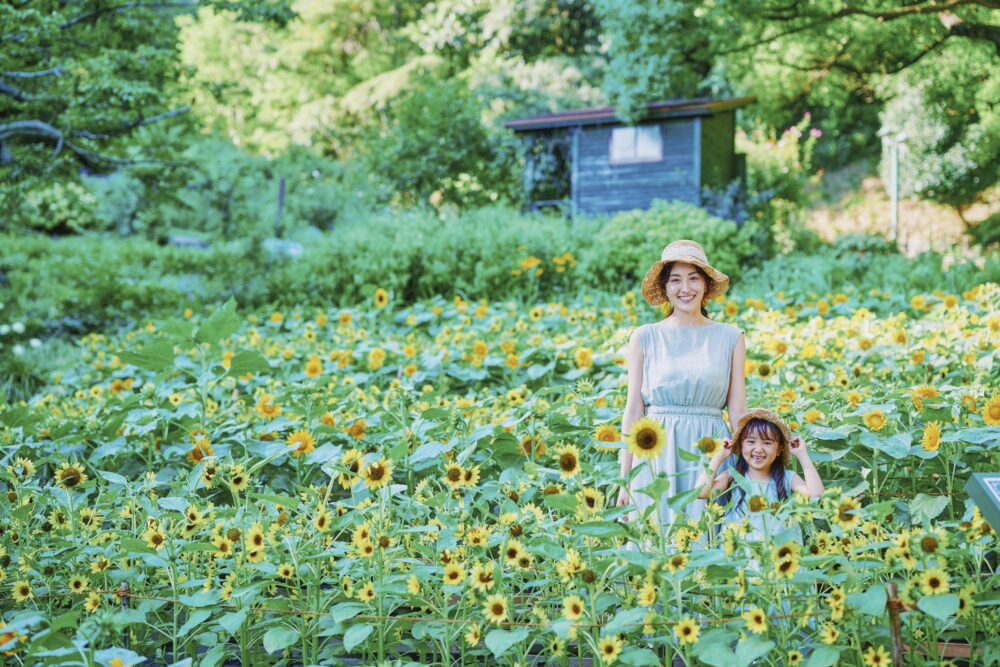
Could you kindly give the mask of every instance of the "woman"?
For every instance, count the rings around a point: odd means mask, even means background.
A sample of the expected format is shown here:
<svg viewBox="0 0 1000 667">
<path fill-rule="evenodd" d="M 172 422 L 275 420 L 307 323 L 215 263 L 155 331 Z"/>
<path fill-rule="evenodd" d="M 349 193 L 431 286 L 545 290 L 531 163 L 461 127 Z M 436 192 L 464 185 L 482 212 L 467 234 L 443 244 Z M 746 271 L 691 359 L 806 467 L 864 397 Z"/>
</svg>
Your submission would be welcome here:
<svg viewBox="0 0 1000 667">
<path fill-rule="evenodd" d="M 703 437 L 728 438 L 731 432 L 722 415 L 722 408 L 727 407 L 730 423 L 736 423 L 747 412 L 744 370 L 746 353 L 744 336 L 739 328 L 709 319 L 705 306 L 707 301 L 725 293 L 729 280 L 727 276 L 710 265 L 701 246 L 689 239 L 670 243 L 649 270 L 642 284 L 642 296 L 653 306 L 670 302 L 670 312 L 663 320 L 638 327 L 631 336 L 627 355 L 628 381 L 627 398 L 622 421 L 622 433 L 627 439 L 634 424 L 645 416 L 659 423 L 666 438 L 666 446 L 639 471 L 626 489 L 620 490 L 618 506 L 633 502 L 641 515 L 654 500 L 638 491 L 649 485 L 657 474 L 666 474 L 670 482 L 669 490 L 661 494 L 659 513 L 654 515 L 663 529 L 673 521 L 674 516 L 667 503 L 668 498 L 695 488 L 702 467 L 696 443 Z M 639 463 L 628 449 L 622 449 L 619 457 L 623 479 Z M 694 500 L 685 510 L 691 518 L 700 515 L 705 501 Z M 689 462 L 681 458 L 681 450 L 695 454 L 699 460 Z"/>
</svg>

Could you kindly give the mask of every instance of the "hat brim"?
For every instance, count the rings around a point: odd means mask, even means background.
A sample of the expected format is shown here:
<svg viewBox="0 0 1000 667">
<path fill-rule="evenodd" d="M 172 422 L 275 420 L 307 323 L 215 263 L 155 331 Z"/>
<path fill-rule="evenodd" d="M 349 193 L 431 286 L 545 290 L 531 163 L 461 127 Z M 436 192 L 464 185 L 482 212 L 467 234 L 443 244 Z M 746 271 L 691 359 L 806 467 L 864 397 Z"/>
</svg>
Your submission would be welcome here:
<svg viewBox="0 0 1000 667">
<path fill-rule="evenodd" d="M 697 257 L 689 255 L 678 255 L 657 261 L 651 266 L 642 282 L 641 292 L 645 300 L 652 305 L 660 305 L 669 301 L 660 278 L 665 265 L 679 262 L 692 264 L 700 268 L 708 275 L 712 282 L 705 296 L 705 300 L 710 300 L 722 295 L 728 290 L 729 282 L 728 276 Z"/>
</svg>

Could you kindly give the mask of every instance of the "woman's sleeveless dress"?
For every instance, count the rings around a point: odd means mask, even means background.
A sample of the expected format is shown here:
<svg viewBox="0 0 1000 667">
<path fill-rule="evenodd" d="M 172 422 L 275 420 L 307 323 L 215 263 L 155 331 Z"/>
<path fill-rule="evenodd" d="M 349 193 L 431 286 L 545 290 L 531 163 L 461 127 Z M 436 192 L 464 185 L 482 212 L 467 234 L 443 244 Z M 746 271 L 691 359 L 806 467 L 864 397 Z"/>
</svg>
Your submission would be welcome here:
<svg viewBox="0 0 1000 667">
<path fill-rule="evenodd" d="M 694 453 L 704 458 L 695 445 L 702 437 L 729 438 L 732 432 L 721 414 L 728 397 L 732 356 L 734 348 L 742 332 L 737 326 L 716 322 L 702 326 L 667 326 L 663 322 L 641 325 L 636 331 L 644 353 L 642 397 L 646 406 L 645 415 L 663 424 L 666 436 L 666 448 L 656 460 L 655 469 L 659 475 L 668 475 L 671 481 L 670 490 L 660 496 L 659 522 L 663 530 L 675 519 L 667 503 L 670 497 L 694 488 L 701 471 L 700 463 L 684 461 L 679 454 L 681 450 Z M 653 469 L 647 464 L 638 472 L 630 485 L 633 499 L 641 515 L 654 501 L 638 491 L 653 482 Z M 699 517 L 705 502 L 695 499 L 684 511 L 690 517 Z"/>
</svg>

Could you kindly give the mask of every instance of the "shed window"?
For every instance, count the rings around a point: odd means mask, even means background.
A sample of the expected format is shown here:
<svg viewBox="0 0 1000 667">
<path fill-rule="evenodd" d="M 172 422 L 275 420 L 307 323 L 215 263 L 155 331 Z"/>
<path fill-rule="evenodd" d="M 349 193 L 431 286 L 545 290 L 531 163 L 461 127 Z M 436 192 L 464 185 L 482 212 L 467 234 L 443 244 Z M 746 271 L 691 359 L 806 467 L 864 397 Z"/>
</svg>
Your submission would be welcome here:
<svg viewBox="0 0 1000 667">
<path fill-rule="evenodd" d="M 662 160 L 662 139 L 660 125 L 653 125 L 629 126 L 612 128 L 609 155 L 609 161 L 614 164 L 657 161 Z"/>
</svg>

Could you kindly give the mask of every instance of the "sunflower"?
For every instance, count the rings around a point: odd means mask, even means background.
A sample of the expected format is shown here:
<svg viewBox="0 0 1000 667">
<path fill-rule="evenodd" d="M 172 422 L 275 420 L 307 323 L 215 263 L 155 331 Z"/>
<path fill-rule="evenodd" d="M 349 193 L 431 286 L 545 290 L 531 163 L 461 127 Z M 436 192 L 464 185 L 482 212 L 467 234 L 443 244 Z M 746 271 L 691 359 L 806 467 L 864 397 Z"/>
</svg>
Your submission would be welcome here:
<svg viewBox="0 0 1000 667">
<path fill-rule="evenodd" d="M 304 371 L 306 376 L 310 378 L 314 378 L 317 377 L 323 373 L 323 368 L 322 361 L 319 356 L 313 355 L 307 361 Z"/>
<path fill-rule="evenodd" d="M 369 581 L 359 588 L 356 594 L 356 598 L 361 601 L 366 602 L 371 601 L 375 596 L 375 589 L 373 581 Z"/>
<path fill-rule="evenodd" d="M 471 468 L 465 469 L 463 471 L 463 483 L 465 486 L 472 487 L 476 486 L 479 482 L 480 478 L 480 465 L 476 465 Z"/>
<path fill-rule="evenodd" d="M 598 644 L 598 653 L 602 662 L 606 664 L 611 664 L 615 662 L 622 651 L 623 645 L 623 641 L 616 635 L 601 638 Z"/>
<path fill-rule="evenodd" d="M 832 623 L 825 623 L 820 634 L 821 640 L 826 644 L 831 645 L 835 643 L 840 636 L 840 632 Z"/>
<path fill-rule="evenodd" d="M 651 459 L 659 455 L 666 446 L 666 436 L 663 426 L 658 422 L 648 417 L 643 417 L 633 423 L 628 439 L 629 450 L 638 458 Z"/>
<path fill-rule="evenodd" d="M 502 595 L 495 594 L 488 597 L 484 605 L 484 614 L 488 622 L 499 625 L 508 617 L 508 608 L 506 600 Z"/>
<path fill-rule="evenodd" d="M 249 483 L 249 476 L 245 474 L 242 464 L 230 466 L 229 471 L 229 478 L 228 483 L 230 488 L 234 493 L 244 491 L 247 487 Z"/>
<path fill-rule="evenodd" d="M 709 458 L 713 457 L 719 450 L 721 446 L 721 442 L 713 437 L 706 436 L 697 441 L 696 448 L 704 455 Z"/>
<path fill-rule="evenodd" d="M 25 580 L 14 581 L 12 588 L 12 595 L 15 601 L 20 602 L 26 602 L 34 597 L 29 583 Z"/>
<path fill-rule="evenodd" d="M 584 603 L 581 597 L 577 595 L 570 595 L 563 598 L 562 603 L 562 616 L 568 620 L 573 621 L 578 620 L 583 613 L 585 608 Z"/>
<path fill-rule="evenodd" d="M 604 500 L 604 494 L 600 491 L 594 488 L 586 487 L 575 494 L 580 507 L 582 508 L 584 512 L 593 514 L 598 512 L 603 508 Z"/>
<path fill-rule="evenodd" d="M 464 481 L 464 468 L 459 464 L 451 461 L 446 467 L 445 474 L 443 480 L 447 485 L 454 489 L 463 485 Z"/>
<path fill-rule="evenodd" d="M 600 424 L 596 429 L 594 437 L 599 442 L 615 443 L 619 441 L 621 437 L 617 428 L 610 424 Z M 613 451 L 617 448 L 598 445 L 595 447 L 600 451 Z"/>
<path fill-rule="evenodd" d="M 443 580 L 446 585 L 459 585 L 464 581 L 467 575 L 465 570 L 459 563 L 451 563 L 445 566 L 443 574 Z"/>
<path fill-rule="evenodd" d="M 76 487 L 85 482 L 88 478 L 82 466 L 76 463 L 65 462 L 60 470 L 55 473 L 56 482 L 59 487 L 67 490 L 71 490 Z"/>
<path fill-rule="evenodd" d="M 699 625 L 692 617 L 683 617 L 674 627 L 674 634 L 680 644 L 695 644 L 698 640 L 700 629 Z"/>
<path fill-rule="evenodd" d="M 388 304 L 389 298 L 388 292 L 382 288 L 377 288 L 374 293 L 374 305 L 378 308 L 384 308 Z"/>
<path fill-rule="evenodd" d="M 481 638 L 481 630 L 478 623 L 470 623 L 464 635 L 465 640 L 467 645 L 471 647 L 477 647 Z"/>
<path fill-rule="evenodd" d="M 565 479 L 576 475 L 580 470 L 579 449 L 574 445 L 570 444 L 566 444 L 556 449 L 560 471 L 561 478 Z"/>
<path fill-rule="evenodd" d="M 393 470 L 392 461 L 382 458 L 361 468 L 361 476 L 364 481 L 366 486 L 371 490 L 375 490 L 390 484 Z"/>
<path fill-rule="evenodd" d="M 319 505 L 317 513 L 312 523 L 313 527 L 320 532 L 325 532 L 329 530 L 330 524 L 330 516 L 324 505 Z"/>
<path fill-rule="evenodd" d="M 851 496 L 843 496 L 837 506 L 832 520 L 846 533 L 856 528 L 861 524 L 862 520 L 860 512 L 860 503 Z"/>
<path fill-rule="evenodd" d="M 794 649 L 787 651 L 787 664 L 790 667 L 796 667 L 802 664 L 804 660 L 804 656 L 799 650 Z"/>
<path fill-rule="evenodd" d="M 315 448 L 315 439 L 309 431 L 305 429 L 294 431 L 287 437 L 287 443 L 289 447 L 293 447 L 292 455 L 297 457 L 311 453 Z"/>
<path fill-rule="evenodd" d="M 356 448 L 352 448 L 343 454 L 341 458 L 341 465 L 349 471 L 348 473 L 341 473 L 338 478 L 339 484 L 345 489 L 349 490 L 353 485 L 356 476 L 359 476 L 364 456 L 362 452 Z"/>
<path fill-rule="evenodd" d="M 89 580 L 85 577 L 77 575 L 72 577 L 70 580 L 69 585 L 70 590 L 75 593 L 80 593 L 86 590 L 89 586 Z"/>
<path fill-rule="evenodd" d="M 218 535 L 212 539 L 212 543 L 215 547 L 215 550 L 212 554 L 214 558 L 219 559 L 227 558 L 233 556 L 233 550 L 234 542 L 224 535 Z"/>
<path fill-rule="evenodd" d="M 1000 394 L 993 394 L 989 400 L 986 403 L 981 414 L 987 426 L 1000 426 Z"/>
<path fill-rule="evenodd" d="M 471 574 L 471 585 L 477 590 L 481 592 L 486 592 L 492 589 L 495 584 L 494 573 L 494 564 L 491 560 L 485 563 L 477 563 L 473 568 Z"/>
<path fill-rule="evenodd" d="M 881 645 L 877 647 L 871 646 L 863 653 L 863 663 L 868 667 L 882 667 L 891 663 L 891 654 Z"/>
<path fill-rule="evenodd" d="M 940 441 L 941 431 L 940 422 L 936 421 L 930 421 L 926 425 L 921 438 L 921 445 L 925 451 L 932 452 L 937 451 L 940 445 Z"/>
<path fill-rule="evenodd" d="M 750 498 L 747 504 L 750 511 L 755 513 L 765 510 L 768 506 L 767 499 L 761 495 L 755 495 Z"/>
<path fill-rule="evenodd" d="M 655 584 L 651 581 L 646 581 L 638 593 L 637 604 L 641 607 L 650 607 L 656 600 L 657 591 Z"/>
<path fill-rule="evenodd" d="M 758 607 L 752 607 L 740 616 L 744 619 L 747 630 L 755 634 L 762 634 L 767 631 L 766 615 L 763 610 Z"/>
<path fill-rule="evenodd" d="M 948 593 L 950 582 L 950 576 L 940 568 L 932 568 L 927 570 L 920 575 L 920 582 L 921 592 L 927 595 L 932 595 L 940 593 Z"/>
<path fill-rule="evenodd" d="M 667 561 L 665 565 L 666 569 L 672 574 L 675 574 L 679 571 L 683 570 L 688 564 L 688 556 L 685 554 L 673 554 Z"/>
<path fill-rule="evenodd" d="M 885 415 L 881 410 L 877 409 L 862 414 L 864 422 L 869 429 L 873 431 L 879 431 L 884 428 L 887 422 Z"/>
<path fill-rule="evenodd" d="M 100 608 L 101 598 L 97 592 L 92 591 L 88 595 L 84 605 L 85 609 L 88 613 L 94 613 Z"/>
<path fill-rule="evenodd" d="M 166 536 L 161 526 L 158 524 L 151 526 L 144 532 L 143 537 L 149 547 L 158 550 L 163 548 L 166 540 Z"/>
<path fill-rule="evenodd" d="M 293 565 L 288 563 L 284 563 L 278 567 L 277 572 L 277 576 L 283 579 L 289 580 L 295 576 L 295 569 Z"/>
<path fill-rule="evenodd" d="M 264 549 L 265 545 L 265 533 L 260 522 L 255 520 L 247 532 L 245 539 L 245 546 L 247 551 Z"/>
<path fill-rule="evenodd" d="M 411 574 L 407 581 L 407 592 L 411 595 L 418 595 L 420 592 L 420 583 L 418 579 L 415 574 Z"/>
<path fill-rule="evenodd" d="M 510 564 L 516 564 L 520 558 L 523 552 L 523 548 L 520 542 L 515 539 L 509 539 L 505 547 L 504 552 L 505 560 Z"/>
<path fill-rule="evenodd" d="M 259 398 L 255 408 L 259 416 L 264 419 L 272 419 L 280 415 L 282 411 L 281 406 L 274 402 L 275 396 L 268 394 L 262 394 Z"/>
</svg>

